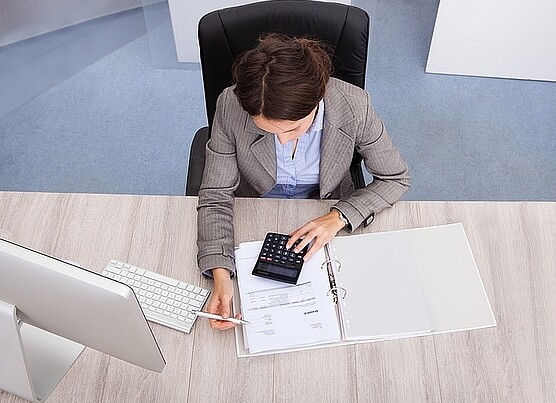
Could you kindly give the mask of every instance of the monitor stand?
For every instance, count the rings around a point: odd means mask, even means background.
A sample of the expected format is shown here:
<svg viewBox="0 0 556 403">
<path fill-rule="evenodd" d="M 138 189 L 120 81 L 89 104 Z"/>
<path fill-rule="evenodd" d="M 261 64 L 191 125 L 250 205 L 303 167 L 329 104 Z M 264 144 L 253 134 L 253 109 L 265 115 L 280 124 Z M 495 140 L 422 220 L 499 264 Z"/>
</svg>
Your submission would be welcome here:
<svg viewBox="0 0 556 403">
<path fill-rule="evenodd" d="M 17 310 L 15 306 L 0 300 L 0 389 L 34 402 L 44 401 L 54 389 L 83 350 L 84 346 L 27 324 L 20 322 L 17 317 Z"/>
</svg>

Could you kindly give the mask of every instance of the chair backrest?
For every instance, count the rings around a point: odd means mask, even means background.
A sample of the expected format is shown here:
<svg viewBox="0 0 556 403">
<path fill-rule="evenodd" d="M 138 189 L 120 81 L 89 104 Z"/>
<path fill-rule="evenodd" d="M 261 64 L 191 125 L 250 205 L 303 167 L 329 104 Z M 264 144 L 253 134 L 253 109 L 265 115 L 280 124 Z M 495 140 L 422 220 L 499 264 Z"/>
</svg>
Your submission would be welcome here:
<svg viewBox="0 0 556 403">
<path fill-rule="evenodd" d="M 369 17 L 365 11 L 356 7 L 343 4 L 305 0 L 274 0 L 217 10 L 206 15 L 199 21 L 199 39 L 202 71 L 209 128 L 214 116 L 217 98 L 224 89 L 232 84 L 231 67 L 235 58 L 245 51 L 254 47 L 259 36 L 264 33 L 276 32 L 291 36 L 307 36 L 325 41 L 334 48 L 333 63 L 334 69 L 333 76 L 360 87 L 364 89 L 366 72 L 369 29 Z"/>
</svg>

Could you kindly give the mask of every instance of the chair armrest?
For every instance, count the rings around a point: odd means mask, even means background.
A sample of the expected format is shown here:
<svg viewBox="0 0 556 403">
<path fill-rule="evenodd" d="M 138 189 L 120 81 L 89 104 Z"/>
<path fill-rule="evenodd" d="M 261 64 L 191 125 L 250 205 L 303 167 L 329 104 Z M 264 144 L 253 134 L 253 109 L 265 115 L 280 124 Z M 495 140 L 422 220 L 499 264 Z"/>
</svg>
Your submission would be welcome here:
<svg viewBox="0 0 556 403">
<path fill-rule="evenodd" d="M 350 169 L 351 176 L 356 190 L 359 189 L 364 188 L 366 185 L 361 163 L 362 159 L 361 155 L 355 150 Z"/>
<path fill-rule="evenodd" d="M 190 151 L 188 167 L 187 178 L 185 193 L 186 196 L 197 196 L 201 185 L 205 162 L 205 154 L 206 144 L 209 138 L 209 127 L 203 127 L 198 130 L 195 135 L 192 142 Z"/>
</svg>

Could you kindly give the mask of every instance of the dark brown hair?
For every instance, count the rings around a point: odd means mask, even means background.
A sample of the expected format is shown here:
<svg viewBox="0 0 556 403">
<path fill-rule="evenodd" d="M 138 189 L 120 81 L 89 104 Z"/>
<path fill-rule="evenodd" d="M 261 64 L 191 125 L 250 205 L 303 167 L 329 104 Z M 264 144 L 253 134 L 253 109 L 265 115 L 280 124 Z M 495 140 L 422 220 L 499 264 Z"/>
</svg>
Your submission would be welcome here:
<svg viewBox="0 0 556 403">
<path fill-rule="evenodd" d="M 307 38 L 292 38 L 278 34 L 268 34 L 259 38 L 256 48 L 247 51 L 237 58 L 233 66 L 233 78 L 236 86 L 234 92 L 244 110 L 252 116 L 261 115 L 269 119 L 278 120 L 299 120 L 309 115 L 323 97 L 332 69 L 331 59 L 329 55 L 329 48 L 325 43 Z"/>
</svg>

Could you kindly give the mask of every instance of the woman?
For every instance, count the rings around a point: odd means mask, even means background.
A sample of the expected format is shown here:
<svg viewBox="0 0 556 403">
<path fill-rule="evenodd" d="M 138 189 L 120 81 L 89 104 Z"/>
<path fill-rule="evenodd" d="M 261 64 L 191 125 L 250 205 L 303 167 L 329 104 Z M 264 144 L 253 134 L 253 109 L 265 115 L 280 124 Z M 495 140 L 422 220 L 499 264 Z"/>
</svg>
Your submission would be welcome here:
<svg viewBox="0 0 556 403">
<path fill-rule="evenodd" d="M 316 218 L 290 234 L 289 248 L 298 238 L 303 238 L 297 249 L 313 242 L 305 257 L 306 261 L 343 228 L 349 231 L 369 224 L 377 213 L 396 202 L 409 189 L 409 178 L 407 166 L 374 110 L 368 94 L 360 88 L 331 77 L 331 61 L 325 46 L 320 42 L 304 38 L 290 38 L 274 33 L 259 39 L 257 46 L 241 55 L 233 66 L 234 86 L 225 89 L 218 99 L 210 140 L 207 145 L 205 168 L 198 203 L 198 263 L 203 273 L 214 278 L 214 288 L 207 306 L 207 311 L 229 317 L 233 293 L 231 277 L 235 274 L 233 212 L 234 195 L 245 196 L 295 198 L 325 198 L 340 199 L 327 214 Z M 349 169 L 355 149 L 361 154 L 366 167 L 373 176 L 373 183 L 355 191 Z M 211 327 L 224 330 L 234 326 L 231 322 L 211 320 Z"/>
</svg>

